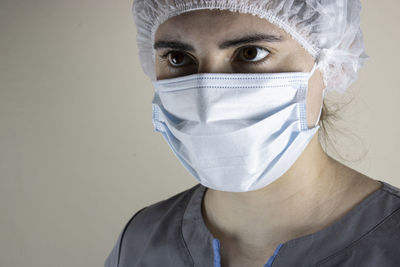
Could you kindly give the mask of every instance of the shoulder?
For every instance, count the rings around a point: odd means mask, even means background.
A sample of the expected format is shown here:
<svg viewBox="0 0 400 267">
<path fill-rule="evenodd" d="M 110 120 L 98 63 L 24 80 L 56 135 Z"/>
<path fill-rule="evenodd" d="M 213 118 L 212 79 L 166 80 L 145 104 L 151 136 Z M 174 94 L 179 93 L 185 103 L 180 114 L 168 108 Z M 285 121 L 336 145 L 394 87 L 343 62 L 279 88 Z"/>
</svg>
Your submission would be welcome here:
<svg viewBox="0 0 400 267">
<path fill-rule="evenodd" d="M 163 222 L 168 221 L 174 218 L 180 218 L 183 214 L 188 203 L 194 191 L 199 187 L 199 183 L 198 185 L 172 196 L 167 199 L 157 202 L 149 206 L 143 208 L 133 215 L 127 224 L 124 230 L 124 239 L 126 240 L 133 236 L 137 237 L 139 235 L 148 234 L 157 229 Z"/>
<path fill-rule="evenodd" d="M 400 188 L 397 187 L 387 182 L 376 180 L 383 184 L 375 193 L 371 195 L 370 201 L 375 203 L 371 205 L 371 209 L 368 214 L 371 217 L 377 218 L 376 225 L 365 234 L 366 237 L 370 236 L 379 235 L 395 235 L 400 244 Z M 383 238 L 382 241 L 388 241 L 388 238 Z"/>
<path fill-rule="evenodd" d="M 389 183 L 381 181 L 383 184 L 382 190 L 383 190 L 397 198 L 400 199 L 400 188 Z"/>
<path fill-rule="evenodd" d="M 374 224 L 361 236 L 346 247 L 325 259 L 318 265 L 323 267 L 334 266 L 385 266 L 390 267 L 399 266 L 400 258 L 400 188 L 386 182 L 380 181 L 383 185 L 364 203 L 369 207 L 367 215 L 361 218 L 357 221 L 360 226 L 370 220 L 374 220 Z"/>
<path fill-rule="evenodd" d="M 135 266 L 135 263 L 130 262 L 135 258 L 137 258 L 145 252 L 146 245 L 154 238 L 159 238 L 158 242 L 162 241 L 159 239 L 167 239 L 174 235 L 176 235 L 177 229 L 180 225 L 178 221 L 182 219 L 186 207 L 194 192 L 201 185 L 198 184 L 190 188 L 165 199 L 143 208 L 136 212 L 126 224 L 119 236 L 115 245 L 105 262 L 105 267 L 110 267 L 125 266 L 129 261 L 129 266 Z M 158 235 L 157 233 L 161 233 L 163 235 Z"/>
</svg>

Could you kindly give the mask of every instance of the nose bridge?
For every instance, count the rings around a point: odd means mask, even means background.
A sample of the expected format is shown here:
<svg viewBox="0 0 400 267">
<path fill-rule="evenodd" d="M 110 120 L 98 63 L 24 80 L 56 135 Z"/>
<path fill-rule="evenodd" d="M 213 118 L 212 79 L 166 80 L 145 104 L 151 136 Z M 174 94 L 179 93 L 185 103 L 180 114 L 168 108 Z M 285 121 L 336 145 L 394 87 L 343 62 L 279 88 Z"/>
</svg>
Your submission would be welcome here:
<svg viewBox="0 0 400 267">
<path fill-rule="evenodd" d="M 227 73 L 232 72 L 231 67 L 229 61 L 229 59 L 225 59 L 225 55 L 223 53 L 217 54 L 219 53 L 208 53 L 208 54 L 199 60 L 198 74 L 199 73 Z"/>
</svg>

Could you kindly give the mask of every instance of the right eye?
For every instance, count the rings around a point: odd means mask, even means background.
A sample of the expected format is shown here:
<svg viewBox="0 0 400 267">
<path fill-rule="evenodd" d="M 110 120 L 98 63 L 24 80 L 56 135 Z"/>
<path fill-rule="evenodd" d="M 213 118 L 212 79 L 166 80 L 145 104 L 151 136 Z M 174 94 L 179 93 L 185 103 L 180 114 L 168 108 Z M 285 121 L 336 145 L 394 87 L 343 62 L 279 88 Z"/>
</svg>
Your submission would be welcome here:
<svg viewBox="0 0 400 267">
<path fill-rule="evenodd" d="M 168 64 L 169 64 L 173 67 L 178 67 L 176 68 L 182 67 L 192 62 L 193 61 L 190 56 L 189 56 L 185 53 L 179 51 L 175 51 L 171 50 L 172 51 L 169 51 L 161 57 L 164 59 L 167 58 L 168 60 Z"/>
</svg>

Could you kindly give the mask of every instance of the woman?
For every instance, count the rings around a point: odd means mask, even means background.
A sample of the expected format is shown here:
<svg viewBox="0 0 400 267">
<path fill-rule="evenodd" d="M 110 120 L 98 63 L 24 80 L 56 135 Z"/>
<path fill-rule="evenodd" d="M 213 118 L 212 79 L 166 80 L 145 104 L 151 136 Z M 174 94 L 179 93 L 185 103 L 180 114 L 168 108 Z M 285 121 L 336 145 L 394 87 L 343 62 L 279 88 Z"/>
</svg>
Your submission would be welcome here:
<svg viewBox="0 0 400 267">
<path fill-rule="evenodd" d="M 184 167 L 198 180 L 199 184 L 166 200 L 156 203 L 137 212 L 122 231 L 116 245 L 106 261 L 107 266 L 398 266 L 400 255 L 397 248 L 400 238 L 398 229 L 400 201 L 398 188 L 384 182 L 370 178 L 334 160 L 324 152 L 318 139 L 319 125 L 324 122 L 323 99 L 326 91 L 343 91 L 356 79 L 357 73 L 366 58 L 359 22 L 360 1 L 288 0 L 197 1 L 137 0 L 132 8 L 138 31 L 137 37 L 143 71 L 153 80 L 155 91 L 153 102 L 153 121 L 155 129 L 160 132 Z"/>
</svg>

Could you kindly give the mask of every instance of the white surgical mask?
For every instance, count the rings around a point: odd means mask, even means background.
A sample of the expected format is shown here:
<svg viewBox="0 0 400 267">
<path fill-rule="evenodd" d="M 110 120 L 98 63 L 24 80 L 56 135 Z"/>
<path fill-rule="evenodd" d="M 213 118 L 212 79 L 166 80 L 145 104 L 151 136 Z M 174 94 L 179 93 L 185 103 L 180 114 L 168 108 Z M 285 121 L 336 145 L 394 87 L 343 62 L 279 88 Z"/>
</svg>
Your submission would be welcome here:
<svg viewBox="0 0 400 267">
<path fill-rule="evenodd" d="M 266 186 L 282 176 L 294 163 L 301 154 L 319 128 L 317 124 L 312 128 L 308 128 L 306 114 L 306 100 L 309 78 L 316 68 L 315 64 L 311 73 L 303 72 L 281 73 L 202 73 L 161 80 L 153 81 L 155 92 L 152 104 L 154 129 L 161 133 L 174 153 L 184 166 L 202 185 L 216 190 L 234 192 L 252 191 Z"/>
</svg>

